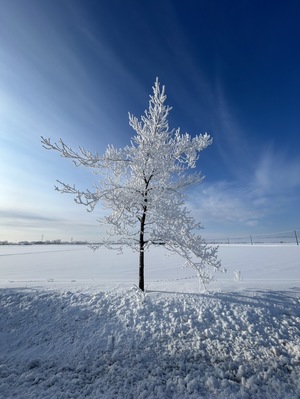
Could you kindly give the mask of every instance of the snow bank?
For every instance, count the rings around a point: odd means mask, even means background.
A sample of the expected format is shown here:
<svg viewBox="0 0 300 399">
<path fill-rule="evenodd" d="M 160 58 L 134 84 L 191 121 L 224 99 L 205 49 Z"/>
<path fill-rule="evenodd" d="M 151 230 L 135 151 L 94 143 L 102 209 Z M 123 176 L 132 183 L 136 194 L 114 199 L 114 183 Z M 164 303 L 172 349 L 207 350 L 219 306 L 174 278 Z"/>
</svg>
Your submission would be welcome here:
<svg viewBox="0 0 300 399">
<path fill-rule="evenodd" d="M 300 308 L 299 291 L 288 294 L 281 292 L 254 292 L 202 294 L 176 294 L 151 292 L 144 296 L 135 290 L 102 292 L 1 289 L 0 294 L 0 348 L 0 393 L 3 398 L 176 398 L 249 398 L 264 399 L 300 398 Z"/>
</svg>

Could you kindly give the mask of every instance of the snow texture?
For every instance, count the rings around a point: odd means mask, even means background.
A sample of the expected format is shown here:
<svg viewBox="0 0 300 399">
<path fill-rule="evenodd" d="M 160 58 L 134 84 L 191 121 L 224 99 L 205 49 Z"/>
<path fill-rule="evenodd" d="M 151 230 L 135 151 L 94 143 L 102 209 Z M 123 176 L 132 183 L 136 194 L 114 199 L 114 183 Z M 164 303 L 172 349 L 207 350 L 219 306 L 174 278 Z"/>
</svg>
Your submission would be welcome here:
<svg viewBox="0 0 300 399">
<path fill-rule="evenodd" d="M 177 257 L 163 258 L 162 247 L 150 252 L 146 280 L 148 291 L 144 294 L 133 286 L 136 270 L 131 271 L 135 256 L 129 252 L 120 257 L 101 249 L 94 253 L 83 247 L 6 247 L 0 248 L 1 265 L 0 298 L 0 398 L 92 398 L 158 398 L 295 399 L 300 397 L 300 292 L 299 247 L 285 246 L 246 247 L 242 246 L 221 247 L 219 253 L 228 273 L 215 283 L 211 292 L 198 293 L 197 277 L 193 278 L 189 269 L 175 269 L 181 263 Z M 242 279 L 236 280 L 236 270 L 240 270 Z"/>
</svg>

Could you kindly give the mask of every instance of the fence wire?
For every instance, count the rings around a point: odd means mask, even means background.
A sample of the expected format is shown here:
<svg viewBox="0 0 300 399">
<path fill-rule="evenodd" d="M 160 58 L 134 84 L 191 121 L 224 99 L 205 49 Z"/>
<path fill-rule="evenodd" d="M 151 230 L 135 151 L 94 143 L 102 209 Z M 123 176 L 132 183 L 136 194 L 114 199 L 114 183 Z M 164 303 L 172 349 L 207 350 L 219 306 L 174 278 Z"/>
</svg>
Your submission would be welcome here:
<svg viewBox="0 0 300 399">
<path fill-rule="evenodd" d="M 299 245 L 300 237 L 300 229 L 292 230 L 279 232 L 265 233 L 254 233 L 237 236 L 226 235 L 226 234 L 219 235 L 207 237 L 203 234 L 203 238 L 204 237 L 208 243 L 215 244 L 249 244 L 253 245 L 258 244 L 294 244 Z"/>
</svg>

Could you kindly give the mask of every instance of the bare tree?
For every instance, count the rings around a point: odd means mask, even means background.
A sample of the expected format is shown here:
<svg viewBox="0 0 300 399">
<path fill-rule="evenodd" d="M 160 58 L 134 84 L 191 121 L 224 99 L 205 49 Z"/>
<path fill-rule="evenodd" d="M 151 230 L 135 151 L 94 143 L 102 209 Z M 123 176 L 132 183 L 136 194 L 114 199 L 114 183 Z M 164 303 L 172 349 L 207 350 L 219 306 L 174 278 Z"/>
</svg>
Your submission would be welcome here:
<svg viewBox="0 0 300 399">
<path fill-rule="evenodd" d="M 167 118 L 171 109 L 164 104 L 166 99 L 165 90 L 156 79 L 148 108 L 139 120 L 129 113 L 129 123 L 136 133 L 129 145 L 121 149 L 116 149 L 110 144 L 103 156 L 90 152 L 81 147 L 76 152 L 61 140 L 58 144 L 42 137 L 42 143 L 44 148 L 58 151 L 62 157 L 73 159 L 75 165 L 92 168 L 101 177 L 94 190 L 80 191 L 75 186 L 60 182 L 56 189 L 63 193 L 73 194 L 76 203 L 85 205 L 90 212 L 99 201 L 112 212 L 102 221 L 110 226 L 104 245 L 111 248 L 111 243 L 117 240 L 121 247 L 127 244 L 139 253 L 139 288 L 144 292 L 144 261 L 145 251 L 152 243 L 164 243 L 165 248 L 182 256 L 186 265 L 195 269 L 201 282 L 205 285 L 213 279 L 210 269 L 220 270 L 220 262 L 217 258 L 217 247 L 208 246 L 201 236 L 195 234 L 195 230 L 202 228 L 201 224 L 196 222 L 184 204 L 184 190 L 189 186 L 200 183 L 203 178 L 198 172 L 190 172 L 196 165 L 200 152 L 212 143 L 212 139 L 207 133 L 193 137 L 186 133 L 182 135 L 179 128 L 170 130 Z"/>
</svg>

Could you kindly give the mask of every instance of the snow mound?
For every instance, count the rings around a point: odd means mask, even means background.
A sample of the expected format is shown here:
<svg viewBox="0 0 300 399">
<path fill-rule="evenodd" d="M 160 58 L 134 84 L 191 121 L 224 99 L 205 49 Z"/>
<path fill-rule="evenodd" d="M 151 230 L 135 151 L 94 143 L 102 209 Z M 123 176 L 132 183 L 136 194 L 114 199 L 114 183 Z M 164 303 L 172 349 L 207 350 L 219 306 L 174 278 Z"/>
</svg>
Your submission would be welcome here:
<svg viewBox="0 0 300 399">
<path fill-rule="evenodd" d="M 157 292 L 149 292 L 145 295 L 136 289 L 97 292 L 93 290 L 80 290 L 14 289 L 0 289 L 0 398 L 61 398 L 170 398 L 283 399 L 295 399 L 300 397 L 300 307 L 299 288 L 289 292 L 271 291 L 250 291 L 204 294 Z"/>
</svg>

